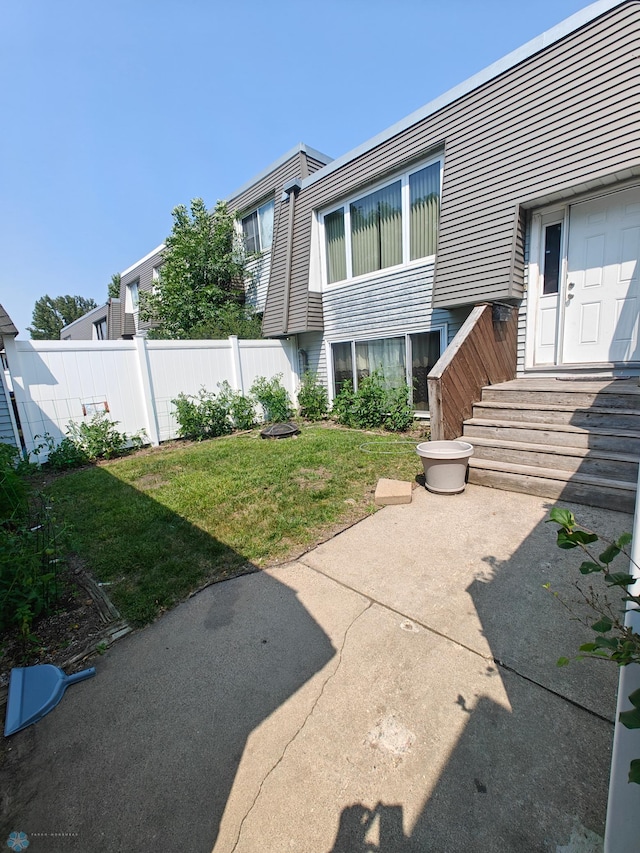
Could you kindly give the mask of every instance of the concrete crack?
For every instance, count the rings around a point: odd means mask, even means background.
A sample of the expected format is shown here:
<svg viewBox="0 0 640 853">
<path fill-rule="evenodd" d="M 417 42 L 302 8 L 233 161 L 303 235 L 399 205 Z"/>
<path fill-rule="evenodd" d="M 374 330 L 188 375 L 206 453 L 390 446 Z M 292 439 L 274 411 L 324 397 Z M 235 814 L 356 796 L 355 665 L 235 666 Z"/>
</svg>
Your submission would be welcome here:
<svg viewBox="0 0 640 853">
<path fill-rule="evenodd" d="M 289 749 L 303 731 L 323 696 L 328 685 L 336 676 L 341 666 L 344 652 L 349 634 L 357 621 L 373 606 L 374 602 L 359 592 L 360 597 L 366 599 L 368 603 L 353 619 L 345 631 L 335 667 L 331 673 L 325 679 L 319 692 L 310 709 L 302 722 L 285 746 L 281 754 L 262 780 L 251 805 L 243 817 L 231 852 L 234 853 L 239 843 L 245 822 L 258 802 L 265 784 L 284 759 Z"/>
</svg>

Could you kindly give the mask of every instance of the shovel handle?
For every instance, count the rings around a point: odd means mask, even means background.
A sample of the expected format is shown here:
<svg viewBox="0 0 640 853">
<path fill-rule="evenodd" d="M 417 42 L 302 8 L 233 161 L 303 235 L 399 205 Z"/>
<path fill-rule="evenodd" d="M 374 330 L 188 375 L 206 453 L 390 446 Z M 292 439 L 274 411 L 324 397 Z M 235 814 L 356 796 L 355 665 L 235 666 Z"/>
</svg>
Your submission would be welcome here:
<svg viewBox="0 0 640 853">
<path fill-rule="evenodd" d="M 94 676 L 96 673 L 95 667 L 91 667 L 84 670 L 66 677 L 67 685 L 82 681 Z"/>
</svg>

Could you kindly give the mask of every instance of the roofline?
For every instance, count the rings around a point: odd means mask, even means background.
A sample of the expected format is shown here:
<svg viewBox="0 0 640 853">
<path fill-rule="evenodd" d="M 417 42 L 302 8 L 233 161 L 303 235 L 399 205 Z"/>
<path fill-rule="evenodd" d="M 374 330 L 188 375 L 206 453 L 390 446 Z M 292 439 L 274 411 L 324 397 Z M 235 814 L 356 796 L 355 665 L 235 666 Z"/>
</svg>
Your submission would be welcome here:
<svg viewBox="0 0 640 853">
<path fill-rule="evenodd" d="M 120 273 L 121 277 L 126 275 L 133 271 L 139 265 L 146 261 L 154 255 L 160 252 L 166 247 L 164 243 L 158 246 L 153 250 Z"/>
<path fill-rule="evenodd" d="M 598 0 L 546 31 L 428 103 L 362 144 L 335 159 L 303 180 L 302 185 L 303 189 L 313 184 L 339 169 L 346 164 L 385 142 L 477 88 L 510 69 L 602 15 L 613 8 L 624 5 L 630 0 Z"/>
<path fill-rule="evenodd" d="M 105 319 L 108 312 L 108 302 L 102 305 L 98 306 L 82 315 L 67 325 L 62 327 L 60 333 L 64 332 L 63 331 L 71 328 L 75 325 L 80 322 L 88 319 L 99 312 L 105 311 L 104 312 Z"/>
<path fill-rule="evenodd" d="M 232 193 L 226 197 L 225 201 L 229 202 L 246 191 L 273 172 L 293 157 L 300 153 L 304 153 L 313 158 L 327 164 L 332 163 L 332 158 L 301 142 L 296 146 L 288 151 Z"/>
</svg>

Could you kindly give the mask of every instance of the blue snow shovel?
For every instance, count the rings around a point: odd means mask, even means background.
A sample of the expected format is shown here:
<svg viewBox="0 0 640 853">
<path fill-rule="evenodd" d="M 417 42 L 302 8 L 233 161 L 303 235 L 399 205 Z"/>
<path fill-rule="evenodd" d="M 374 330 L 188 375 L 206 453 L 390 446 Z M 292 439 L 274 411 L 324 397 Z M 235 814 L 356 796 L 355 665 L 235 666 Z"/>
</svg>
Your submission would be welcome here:
<svg viewBox="0 0 640 853">
<path fill-rule="evenodd" d="M 4 731 L 5 737 L 15 733 L 38 721 L 48 713 L 60 702 L 67 686 L 94 676 L 96 672 L 95 668 L 91 667 L 75 674 L 68 676 L 58 667 L 46 664 L 20 668 L 13 668 L 11 672 Z"/>
</svg>

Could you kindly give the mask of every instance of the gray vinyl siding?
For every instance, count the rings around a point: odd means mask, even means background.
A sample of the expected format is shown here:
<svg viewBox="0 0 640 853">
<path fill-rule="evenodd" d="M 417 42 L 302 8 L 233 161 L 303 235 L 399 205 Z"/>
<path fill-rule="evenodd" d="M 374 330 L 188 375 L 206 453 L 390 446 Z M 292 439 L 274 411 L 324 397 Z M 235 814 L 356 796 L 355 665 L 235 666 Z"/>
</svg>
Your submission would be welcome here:
<svg viewBox="0 0 640 853">
<path fill-rule="evenodd" d="M 88 312 L 84 315 L 62 329 L 60 335 L 60 340 L 90 340 L 94 338 L 94 324 L 107 319 L 108 311 L 108 305 L 106 304 Z"/>
<path fill-rule="evenodd" d="M 432 307 L 446 308 L 490 300 L 520 299 L 524 291 L 524 242 L 527 208 L 554 194 L 570 193 L 615 175 L 635 173 L 640 169 L 638 142 L 638 116 L 640 112 L 640 76 L 636 65 L 640 37 L 640 4 L 635 0 L 619 5 L 442 108 L 336 168 L 330 166 L 299 193 L 296 206 L 289 327 L 300 331 L 308 321 L 308 284 L 313 212 L 444 149 L 443 193 Z M 265 333 L 282 333 L 285 243 L 274 245 L 269 296 L 264 322 Z"/>
<path fill-rule="evenodd" d="M 316 332 L 302 334 L 297 336 L 297 342 L 298 350 L 304 350 L 307 355 L 307 360 L 308 370 L 316 375 L 318 381 L 327 387 L 328 376 L 327 375 L 326 353 L 322 333 Z M 301 363 L 300 368 L 302 374 L 303 367 Z"/>
<path fill-rule="evenodd" d="M 139 329 L 143 330 L 148 329 L 153 325 L 149 322 L 139 322 L 136 328 L 134 314 L 126 314 L 126 294 L 127 286 L 138 280 L 138 292 L 151 291 L 153 284 L 153 269 L 161 266 L 162 260 L 162 250 L 158 250 L 128 269 L 121 277 L 120 302 L 120 325 L 123 335 L 131 336 Z"/>
<path fill-rule="evenodd" d="M 10 413 L 10 402 L 7 396 L 3 377 L 0 377 L 0 443 L 9 444 L 15 446 L 16 442 L 12 419 Z M 3 368 L 0 363 L 0 370 Z"/>
<path fill-rule="evenodd" d="M 431 294 L 433 282 L 433 262 L 332 289 L 323 295 L 323 305 L 325 324 L 325 337 L 329 341 L 383 337 L 412 332 L 425 331 L 446 324 L 449 344 L 464 321 L 467 312 L 431 309 Z"/>
<path fill-rule="evenodd" d="M 260 313 L 264 312 L 269 279 L 270 269 L 271 251 L 263 253 L 260 257 L 252 259 L 247 265 L 245 286 L 246 294 L 246 303 Z"/>
</svg>

